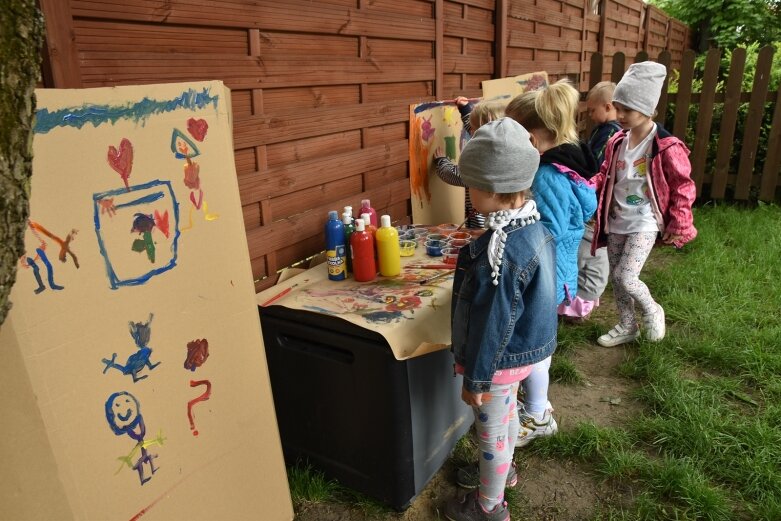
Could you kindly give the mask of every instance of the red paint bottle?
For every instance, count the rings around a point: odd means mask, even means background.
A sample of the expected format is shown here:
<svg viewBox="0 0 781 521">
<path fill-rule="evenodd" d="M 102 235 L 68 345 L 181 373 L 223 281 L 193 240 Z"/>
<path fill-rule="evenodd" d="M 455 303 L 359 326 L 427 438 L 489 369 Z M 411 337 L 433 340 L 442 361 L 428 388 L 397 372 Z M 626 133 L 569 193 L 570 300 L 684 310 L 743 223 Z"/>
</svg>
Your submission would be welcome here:
<svg viewBox="0 0 781 521">
<path fill-rule="evenodd" d="M 353 274 L 356 281 L 362 282 L 375 280 L 377 271 L 375 260 L 374 236 L 366 231 L 363 219 L 355 219 L 355 230 L 350 236 L 350 245 L 352 260 Z"/>
<path fill-rule="evenodd" d="M 367 212 L 370 216 L 370 220 L 372 225 L 376 228 L 378 225 L 378 219 L 376 210 L 372 208 L 369 199 L 363 199 L 361 202 L 361 208 L 359 212 L 359 216 Z"/>
</svg>

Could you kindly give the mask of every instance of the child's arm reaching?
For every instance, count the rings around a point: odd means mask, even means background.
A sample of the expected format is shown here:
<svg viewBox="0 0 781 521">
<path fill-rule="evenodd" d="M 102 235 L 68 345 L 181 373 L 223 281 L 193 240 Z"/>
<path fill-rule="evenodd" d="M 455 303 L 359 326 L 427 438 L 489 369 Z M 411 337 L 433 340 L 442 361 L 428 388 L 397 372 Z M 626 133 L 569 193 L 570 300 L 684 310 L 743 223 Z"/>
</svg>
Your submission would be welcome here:
<svg viewBox="0 0 781 521">
<path fill-rule="evenodd" d="M 438 177 L 448 184 L 455 186 L 463 187 L 464 185 L 461 179 L 457 164 L 453 163 L 450 159 L 444 156 L 441 147 L 436 147 L 434 154 L 434 167 Z"/>
</svg>

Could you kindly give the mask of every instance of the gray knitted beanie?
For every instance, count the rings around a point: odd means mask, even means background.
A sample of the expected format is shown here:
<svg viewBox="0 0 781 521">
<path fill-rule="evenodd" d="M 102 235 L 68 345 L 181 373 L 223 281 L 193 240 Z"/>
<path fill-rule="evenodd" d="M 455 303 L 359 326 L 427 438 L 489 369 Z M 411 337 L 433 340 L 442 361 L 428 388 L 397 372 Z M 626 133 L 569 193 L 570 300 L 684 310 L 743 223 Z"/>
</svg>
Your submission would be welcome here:
<svg viewBox="0 0 781 521">
<path fill-rule="evenodd" d="M 631 65 L 615 88 L 612 101 L 620 103 L 626 107 L 637 111 L 647 116 L 652 116 L 660 98 L 662 86 L 667 73 L 666 66 L 649 60 Z"/>
<path fill-rule="evenodd" d="M 531 185 L 540 162 L 540 154 L 530 141 L 529 134 L 524 127 L 509 117 L 504 117 L 481 126 L 464 147 L 459 160 L 460 175 L 465 186 L 493 193 L 515 193 L 528 189 Z"/>
</svg>

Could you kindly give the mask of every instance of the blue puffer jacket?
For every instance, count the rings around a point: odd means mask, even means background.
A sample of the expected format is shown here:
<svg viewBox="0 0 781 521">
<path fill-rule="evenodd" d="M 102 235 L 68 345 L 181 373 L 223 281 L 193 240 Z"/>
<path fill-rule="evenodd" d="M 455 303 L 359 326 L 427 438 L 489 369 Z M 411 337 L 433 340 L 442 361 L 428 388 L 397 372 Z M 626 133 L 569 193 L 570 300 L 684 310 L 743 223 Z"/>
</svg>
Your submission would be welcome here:
<svg viewBox="0 0 781 521">
<path fill-rule="evenodd" d="M 597 171 L 597 165 L 586 145 L 564 144 L 549 150 L 543 154 L 531 188 L 543 223 L 554 237 L 556 249 L 557 304 L 574 297 L 577 292 L 578 264 L 578 248 L 584 233 L 585 223 L 589 221 L 596 209 L 597 203 L 594 186 L 588 181 Z"/>
</svg>

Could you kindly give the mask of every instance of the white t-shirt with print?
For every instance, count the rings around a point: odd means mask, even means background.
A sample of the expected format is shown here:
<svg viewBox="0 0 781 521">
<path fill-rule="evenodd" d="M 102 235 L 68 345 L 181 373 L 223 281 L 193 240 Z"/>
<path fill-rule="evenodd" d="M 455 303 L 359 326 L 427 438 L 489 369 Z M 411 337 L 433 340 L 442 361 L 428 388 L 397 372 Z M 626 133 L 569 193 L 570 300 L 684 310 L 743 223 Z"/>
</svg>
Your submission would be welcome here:
<svg viewBox="0 0 781 521">
<path fill-rule="evenodd" d="M 651 131 L 636 147 L 630 149 L 631 130 L 627 135 L 618 152 L 618 156 L 616 161 L 615 180 L 608 221 L 608 233 L 625 234 L 643 232 L 660 231 L 658 223 L 654 215 L 650 200 L 652 196 L 646 179 L 651 160 L 652 142 L 657 130 L 656 124 Z"/>
</svg>

